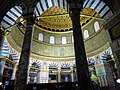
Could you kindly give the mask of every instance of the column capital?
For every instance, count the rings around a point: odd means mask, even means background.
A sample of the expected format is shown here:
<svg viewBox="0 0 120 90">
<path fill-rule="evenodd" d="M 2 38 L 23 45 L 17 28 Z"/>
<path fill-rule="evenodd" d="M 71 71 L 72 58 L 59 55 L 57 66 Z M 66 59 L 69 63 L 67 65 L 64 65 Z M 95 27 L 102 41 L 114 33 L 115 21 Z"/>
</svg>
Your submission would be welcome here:
<svg viewBox="0 0 120 90">
<path fill-rule="evenodd" d="M 20 4 L 23 10 L 23 14 L 34 12 L 34 9 L 39 0 L 23 0 L 25 1 Z"/>
<path fill-rule="evenodd" d="M 82 11 L 83 7 L 83 1 L 85 0 L 67 0 L 69 4 L 69 13 L 70 17 L 76 16 L 74 17 L 79 16 L 80 16 L 80 12 Z"/>
<path fill-rule="evenodd" d="M 24 19 L 28 22 L 25 22 L 29 25 L 33 25 L 35 22 L 35 17 L 34 13 L 27 13 L 29 14 L 25 14 L 23 15 Z"/>
<path fill-rule="evenodd" d="M 2 36 L 8 35 L 10 31 L 6 30 L 5 30 L 2 28 L 0 28 L 0 34 L 4 35 Z"/>
<path fill-rule="evenodd" d="M 84 0 L 67 0 L 69 4 L 69 9 L 72 10 L 77 10 L 81 11 L 83 8 L 83 4 Z"/>
<path fill-rule="evenodd" d="M 22 16 L 24 17 L 27 22 L 27 23 L 32 24 L 36 23 L 35 22 L 35 17 L 34 10 L 36 6 L 36 4 L 37 4 L 39 0 L 25 0 L 25 1 L 21 3 L 21 5 L 23 12 Z"/>
<path fill-rule="evenodd" d="M 70 69 L 72 72 L 74 68 L 72 67 L 70 67 Z"/>
<path fill-rule="evenodd" d="M 9 59 L 6 58 L 1 59 L 5 62 Z"/>
<path fill-rule="evenodd" d="M 78 9 L 74 10 L 70 10 L 69 13 L 69 14 L 71 18 L 74 17 L 79 16 L 80 18 L 80 10 L 76 10 Z"/>
<path fill-rule="evenodd" d="M 61 73 L 61 67 L 58 67 L 58 73 Z"/>
</svg>

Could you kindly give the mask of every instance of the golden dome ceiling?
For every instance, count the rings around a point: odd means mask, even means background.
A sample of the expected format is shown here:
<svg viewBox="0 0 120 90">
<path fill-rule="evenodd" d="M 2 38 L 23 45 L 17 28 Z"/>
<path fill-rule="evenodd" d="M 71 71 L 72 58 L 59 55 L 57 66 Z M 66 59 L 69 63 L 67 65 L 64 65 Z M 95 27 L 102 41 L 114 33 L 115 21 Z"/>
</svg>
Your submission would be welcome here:
<svg viewBox="0 0 120 90">
<path fill-rule="evenodd" d="M 55 7 L 52 7 L 48 9 L 39 17 L 39 21 L 38 26 L 51 31 L 60 32 L 68 31 L 72 30 L 72 23 L 68 13 L 65 11 L 66 10 L 62 8 L 57 6 L 53 6 Z M 80 19 L 81 21 L 81 26 L 83 26 L 87 23 L 92 20 L 92 16 L 94 16 L 98 14 L 93 10 L 89 8 L 85 8 L 81 13 Z"/>
</svg>

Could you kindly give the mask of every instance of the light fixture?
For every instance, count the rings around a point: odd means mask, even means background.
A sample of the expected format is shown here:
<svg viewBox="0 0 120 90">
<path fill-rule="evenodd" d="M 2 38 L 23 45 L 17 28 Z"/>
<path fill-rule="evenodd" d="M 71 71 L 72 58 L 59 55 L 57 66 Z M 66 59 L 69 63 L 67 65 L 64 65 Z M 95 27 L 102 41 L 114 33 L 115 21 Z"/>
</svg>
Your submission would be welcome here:
<svg viewBox="0 0 120 90">
<path fill-rule="evenodd" d="M 120 79 L 117 79 L 116 82 L 119 83 L 120 83 Z"/>
<path fill-rule="evenodd" d="M 2 85 L 2 82 L 0 82 L 0 85 Z"/>
</svg>

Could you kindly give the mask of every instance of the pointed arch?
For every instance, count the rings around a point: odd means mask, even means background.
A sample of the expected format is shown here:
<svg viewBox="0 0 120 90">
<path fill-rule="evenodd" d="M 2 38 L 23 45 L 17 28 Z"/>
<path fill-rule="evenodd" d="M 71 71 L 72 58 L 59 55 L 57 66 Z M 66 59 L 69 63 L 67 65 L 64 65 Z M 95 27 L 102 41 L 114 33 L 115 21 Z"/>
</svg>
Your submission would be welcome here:
<svg viewBox="0 0 120 90">
<path fill-rule="evenodd" d="M 49 8 L 54 6 L 58 6 L 62 8 L 64 8 L 68 13 L 69 8 L 68 10 L 69 6 L 68 8 L 68 4 L 67 0 L 40 0 L 37 4 L 35 10 L 35 14 L 38 16 L 40 16 L 43 12 Z"/>
<path fill-rule="evenodd" d="M 110 9 L 104 1 L 105 0 L 85 0 L 83 6 L 83 8 L 90 8 L 94 10 L 99 13 L 99 14 L 102 18 L 109 19 L 113 14 L 112 10 Z"/>
</svg>

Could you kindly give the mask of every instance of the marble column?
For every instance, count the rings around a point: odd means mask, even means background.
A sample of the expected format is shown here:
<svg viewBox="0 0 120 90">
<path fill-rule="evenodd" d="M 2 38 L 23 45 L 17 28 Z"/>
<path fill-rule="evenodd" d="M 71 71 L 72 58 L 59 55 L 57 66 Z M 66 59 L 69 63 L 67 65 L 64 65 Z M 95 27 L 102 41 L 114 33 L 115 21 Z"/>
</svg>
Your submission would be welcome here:
<svg viewBox="0 0 120 90">
<path fill-rule="evenodd" d="M 61 82 L 61 69 L 62 68 L 58 67 L 58 82 Z"/>
<path fill-rule="evenodd" d="M 11 78 L 11 80 L 15 80 L 16 76 L 16 74 L 18 63 L 15 63 L 14 66 Z"/>
<path fill-rule="evenodd" d="M 39 70 L 37 77 L 37 83 L 38 83 L 42 82 L 40 80 L 40 72 Z"/>
<path fill-rule="evenodd" d="M 70 9 L 70 16 L 72 21 L 73 31 L 74 43 L 75 55 L 75 59 L 77 72 L 78 84 L 79 88 L 81 88 L 81 90 L 90 90 L 91 88 L 90 84 L 90 80 L 88 68 L 88 64 L 87 62 L 85 49 L 83 40 L 81 27 L 80 24 L 80 9 L 77 9 L 73 8 L 75 9 Z"/>
<path fill-rule="evenodd" d="M 18 68 L 17 74 L 16 77 L 16 81 L 15 85 L 14 90 L 26 90 L 27 79 L 28 75 L 28 69 L 30 56 L 32 43 L 33 33 L 34 29 L 34 25 L 32 24 L 34 24 L 34 20 L 33 13 L 28 13 L 23 15 L 26 20 L 27 25 L 26 23 L 26 28 L 23 44 L 21 54 L 19 63 Z"/>
<path fill-rule="evenodd" d="M 2 50 L 3 44 L 5 39 L 6 31 L 5 31 L 1 29 L 0 28 L 0 83 L 2 80 L 2 78 L 5 64 L 5 60 L 3 56 L 1 54 L 2 54 Z"/>
<path fill-rule="evenodd" d="M 4 41 L 5 37 L 4 39 L 4 35 L 3 33 L 2 35 L 3 31 L 2 32 L 0 28 L 0 55 L 1 57 L 2 49 Z"/>
<path fill-rule="evenodd" d="M 74 76 L 73 67 L 70 67 L 71 73 L 71 81 L 74 82 Z"/>
</svg>

